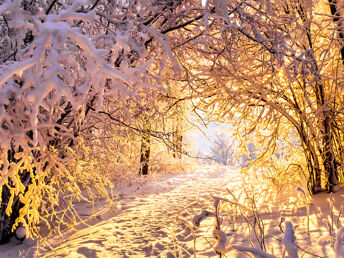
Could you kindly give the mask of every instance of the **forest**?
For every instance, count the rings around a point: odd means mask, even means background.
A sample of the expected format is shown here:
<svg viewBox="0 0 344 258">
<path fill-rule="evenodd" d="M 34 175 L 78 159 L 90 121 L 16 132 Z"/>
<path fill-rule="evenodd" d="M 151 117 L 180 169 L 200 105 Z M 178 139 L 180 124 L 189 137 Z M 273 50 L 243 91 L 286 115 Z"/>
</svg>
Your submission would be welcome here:
<svg viewBox="0 0 344 258">
<path fill-rule="evenodd" d="M 0 241 L 8 249 L 14 237 L 21 243 L 24 251 L 29 240 L 36 245 L 35 253 L 26 254 L 39 257 L 116 257 L 147 256 L 176 257 L 300 257 L 344 257 L 343 211 L 344 193 L 341 186 L 344 181 L 344 3 L 339 0 L 56 0 L 0 0 Z M 138 251 L 122 245 L 106 254 L 82 244 L 76 253 L 53 245 L 55 237 L 66 238 L 67 230 L 91 230 L 87 226 L 110 220 L 112 227 L 121 226 L 119 217 L 130 210 L 142 214 L 134 217 L 141 221 L 143 215 L 165 223 L 174 228 L 183 228 L 184 235 L 169 231 L 163 241 Z M 155 217 L 142 205 L 156 199 L 162 206 L 167 200 L 172 206 L 173 191 L 184 204 L 184 210 L 169 214 L 174 220 Z M 133 196 L 136 209 L 129 205 L 129 187 L 135 188 Z M 98 213 L 104 207 L 113 211 L 112 218 Z M 218 130 L 210 137 L 206 131 L 214 124 Z M 80 209 L 87 207 L 92 211 L 87 215 L 80 215 Z M 200 143 L 200 137 L 208 137 L 208 148 Z M 322 251 L 311 243 L 322 240 Z M 207 223 L 208 231 L 203 232 L 202 223 Z M 171 190 L 171 196 L 158 197 Z M 137 233 L 134 239 L 147 239 Z M 148 241 L 158 241 L 160 235 Z M 284 204 L 271 203 L 277 199 Z M 152 230 L 153 224 L 146 225 Z"/>
</svg>

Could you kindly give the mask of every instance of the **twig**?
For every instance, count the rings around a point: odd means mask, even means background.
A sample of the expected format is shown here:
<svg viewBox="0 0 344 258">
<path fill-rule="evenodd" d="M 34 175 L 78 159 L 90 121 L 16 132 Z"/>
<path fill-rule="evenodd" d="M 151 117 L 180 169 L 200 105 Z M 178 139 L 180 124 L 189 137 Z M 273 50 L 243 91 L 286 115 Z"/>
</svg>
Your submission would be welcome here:
<svg viewBox="0 0 344 258">
<path fill-rule="evenodd" d="M 326 258 L 323 256 L 322 256 L 312 253 L 301 247 L 295 243 L 295 247 L 301 250 L 306 253 L 316 257 L 322 258 Z M 270 235 L 266 235 L 266 237 L 269 237 L 274 239 L 282 243 L 284 242 L 280 239 L 274 236 Z"/>
<path fill-rule="evenodd" d="M 50 12 L 57 1 L 58 0 L 53 0 L 50 4 L 47 10 L 46 11 L 46 15 L 50 14 L 48 13 Z"/>
</svg>

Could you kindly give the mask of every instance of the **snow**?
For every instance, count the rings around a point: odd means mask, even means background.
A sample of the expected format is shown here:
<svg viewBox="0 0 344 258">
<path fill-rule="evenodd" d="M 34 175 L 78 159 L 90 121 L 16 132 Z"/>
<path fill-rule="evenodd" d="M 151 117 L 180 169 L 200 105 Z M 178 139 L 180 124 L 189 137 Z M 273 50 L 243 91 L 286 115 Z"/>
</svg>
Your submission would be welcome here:
<svg viewBox="0 0 344 258">
<path fill-rule="evenodd" d="M 290 221 L 286 221 L 285 224 L 285 231 L 283 239 L 283 243 L 285 247 L 286 250 L 291 258 L 298 258 L 298 254 L 297 249 L 295 246 L 295 243 L 296 239 L 294 233 L 295 233 L 293 227 L 292 223 Z"/>
<path fill-rule="evenodd" d="M 218 229 L 214 229 L 213 232 L 213 236 L 217 241 L 216 246 L 215 244 L 214 248 L 217 253 L 225 253 L 226 251 L 227 238 L 226 233 Z"/>
<path fill-rule="evenodd" d="M 205 219 L 212 216 L 215 216 L 215 214 L 206 210 L 203 210 L 201 214 L 194 216 L 193 220 L 192 218 L 192 223 L 195 227 L 199 227 L 200 226 L 200 222 Z"/>
<path fill-rule="evenodd" d="M 275 258 L 276 256 L 269 254 L 268 254 L 257 248 L 247 247 L 237 245 L 233 245 L 232 247 L 242 252 L 246 253 L 250 253 L 256 258 Z"/>
<path fill-rule="evenodd" d="M 244 220 L 238 215 L 236 219 L 235 232 L 221 210 L 219 214 L 222 219 L 220 230 L 214 228 L 215 220 L 213 212 L 214 206 L 214 195 L 220 202 L 219 206 L 225 200 L 232 200 L 225 188 L 238 189 L 244 180 L 237 168 L 206 166 L 196 168 L 193 173 L 160 175 L 130 182 L 124 182 L 116 187 L 118 194 L 114 201 L 117 210 L 111 209 L 105 200 L 99 200 L 95 205 L 95 212 L 92 214 L 92 203 L 81 202 L 75 205 L 83 222 L 75 225 L 75 229 L 67 229 L 56 235 L 46 239 L 50 247 L 44 245 L 35 241 L 31 239 L 27 239 L 21 244 L 13 238 L 10 243 L 0 246 L 1 257 L 9 257 L 32 256 L 35 252 L 40 256 L 46 255 L 50 257 L 134 257 L 153 257 L 157 256 L 170 257 L 180 250 L 184 257 L 193 255 L 195 246 L 197 257 L 217 257 L 214 248 L 221 252 L 225 251 L 227 257 L 247 257 L 248 252 L 257 257 L 281 257 L 286 250 L 289 257 L 314 257 L 313 253 L 323 257 L 335 257 L 335 249 L 338 257 L 342 257 L 342 229 L 338 230 L 337 241 L 333 230 L 332 236 L 328 235 L 328 223 L 323 220 L 331 221 L 329 197 L 328 193 L 321 193 L 304 201 L 306 197 L 294 186 L 294 190 L 287 188 L 278 190 L 279 199 L 272 196 L 277 196 L 277 191 L 266 196 L 266 201 L 262 201 L 258 210 L 264 224 L 266 252 L 260 250 L 258 243 L 249 230 Z M 333 194 L 333 210 L 334 224 L 341 224 L 341 219 L 337 220 L 340 207 L 344 199 L 341 188 L 338 193 Z M 309 215 L 310 231 L 308 236 L 307 231 L 306 205 L 311 202 Z M 201 214 L 202 220 L 199 227 L 193 227 L 192 222 L 194 217 Z M 240 196 L 239 190 L 232 190 L 233 195 Z M 282 244 L 286 242 L 287 248 Z M 284 229 L 284 234 L 280 229 Z"/>
<path fill-rule="evenodd" d="M 22 226 L 18 226 L 15 231 L 15 238 L 18 240 L 23 241 L 26 237 L 27 233 L 26 228 Z"/>
<path fill-rule="evenodd" d="M 338 230 L 336 237 L 336 240 L 334 248 L 336 256 L 336 258 L 340 258 L 344 257 L 344 250 L 342 240 L 343 242 L 343 235 L 342 237 L 344 230 L 344 228 L 340 228 L 342 229 Z"/>
</svg>

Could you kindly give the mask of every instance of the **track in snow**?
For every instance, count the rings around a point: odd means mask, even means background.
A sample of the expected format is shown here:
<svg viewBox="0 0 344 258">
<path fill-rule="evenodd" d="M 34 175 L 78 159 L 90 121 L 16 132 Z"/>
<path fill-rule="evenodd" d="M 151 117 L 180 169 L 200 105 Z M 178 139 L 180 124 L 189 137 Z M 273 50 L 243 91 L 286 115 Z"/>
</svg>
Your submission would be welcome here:
<svg viewBox="0 0 344 258">
<path fill-rule="evenodd" d="M 92 226 L 86 227 L 66 236 L 63 240 L 56 239 L 49 241 L 56 247 L 46 254 L 53 255 L 69 256 L 104 257 L 114 256 L 129 257 L 138 256 L 142 257 L 163 255 L 169 255 L 171 249 L 175 247 L 170 241 L 172 232 L 176 232 L 179 243 L 194 242 L 192 237 L 184 225 L 178 225 L 173 230 L 177 217 L 182 217 L 191 222 L 192 217 L 205 209 L 211 209 L 213 201 L 210 195 L 217 195 L 221 196 L 226 193 L 225 188 L 228 183 L 241 183 L 241 178 L 238 170 L 226 168 L 205 167 L 197 169 L 194 173 L 178 175 L 167 175 L 141 186 L 135 193 L 122 194 L 119 202 L 121 207 L 119 213 L 115 214 L 110 212 L 96 216 L 98 221 L 94 221 Z M 62 242 L 56 245 L 57 240 Z M 190 247 L 185 246 L 186 250 Z"/>
</svg>

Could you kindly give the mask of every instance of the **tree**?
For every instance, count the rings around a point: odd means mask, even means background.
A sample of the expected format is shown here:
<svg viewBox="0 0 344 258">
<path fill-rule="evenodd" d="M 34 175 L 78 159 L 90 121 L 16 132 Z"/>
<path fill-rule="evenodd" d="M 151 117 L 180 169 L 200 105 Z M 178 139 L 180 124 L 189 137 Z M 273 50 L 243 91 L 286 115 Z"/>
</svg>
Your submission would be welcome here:
<svg viewBox="0 0 344 258">
<path fill-rule="evenodd" d="M 183 151 L 183 124 L 185 124 L 184 118 L 185 108 L 185 104 L 180 101 L 181 90 L 184 83 L 182 81 L 174 80 L 170 80 L 167 84 L 167 90 L 166 95 L 163 96 L 162 100 L 165 104 L 165 108 L 163 116 L 167 117 L 171 122 L 170 128 L 171 134 L 169 139 L 170 143 L 168 150 L 172 152 L 172 156 L 175 158 L 181 159 Z"/>
<path fill-rule="evenodd" d="M 263 162 L 276 151 L 280 138 L 291 143 L 290 148 L 300 147 L 305 161 L 302 165 L 308 169 L 309 190 L 314 193 L 322 186 L 333 192 L 342 177 L 344 126 L 342 84 L 343 56 L 342 9 L 336 0 L 329 0 L 329 6 L 309 0 L 253 1 L 207 1 L 205 8 L 200 6 L 200 1 L 143 0 L 131 1 L 81 0 L 71 1 L 15 0 L 5 0 L 0 6 L 0 72 L 0 151 L 1 173 L 0 183 L 2 203 L 0 209 L 0 242 L 7 241 L 11 231 L 20 223 L 37 233 L 35 226 L 44 215 L 50 214 L 59 219 L 64 216 L 54 210 L 62 196 L 71 196 L 69 203 L 81 195 L 80 187 L 93 186 L 103 193 L 104 185 L 111 183 L 99 173 L 94 173 L 92 162 L 85 162 L 90 142 L 84 143 L 98 133 L 107 136 L 117 131 L 113 126 L 97 128 L 98 121 L 106 118 L 108 122 L 131 129 L 142 138 L 141 161 L 148 164 L 152 139 L 156 137 L 166 141 L 170 136 L 174 153 L 182 153 L 183 109 L 181 103 L 190 99 L 193 111 L 209 115 L 213 119 L 233 121 L 237 129 L 237 139 L 241 147 L 245 145 L 243 139 L 253 138 L 260 152 L 255 163 Z M 159 122 L 159 116 L 166 115 L 170 109 L 174 122 L 172 130 L 167 130 L 165 124 Z M 175 88 L 173 94 L 168 94 L 166 87 L 170 81 L 178 81 L 180 87 Z M 167 110 L 157 115 L 161 102 Z M 284 149 L 282 153 L 294 153 Z M 162 96 L 170 101 L 162 100 Z"/>
<path fill-rule="evenodd" d="M 343 153 L 341 143 L 343 139 L 342 128 L 343 115 L 342 110 L 343 100 L 341 92 L 342 82 L 340 78 L 343 68 L 339 59 L 341 44 L 338 39 L 339 21 L 334 15 L 335 23 L 325 18 L 330 14 L 330 8 L 326 5 L 313 1 L 285 1 L 207 1 L 204 18 L 192 32 L 192 36 L 203 38 L 188 42 L 189 52 L 182 57 L 185 62 L 193 94 L 198 93 L 199 107 L 203 112 L 209 113 L 221 120 L 235 121 L 238 139 L 254 137 L 258 144 L 261 153 L 256 162 L 262 161 L 272 155 L 276 149 L 278 138 L 291 139 L 296 135 L 303 153 L 309 176 L 308 182 L 309 192 L 316 193 L 323 185 L 330 191 L 334 191 L 338 184 L 338 177 L 342 175 Z M 191 57 L 202 62 L 190 62 Z"/>
<path fill-rule="evenodd" d="M 152 97 L 156 91 L 162 90 L 161 75 L 166 67 L 178 73 L 178 64 L 171 52 L 166 34 L 184 26 L 184 21 L 188 16 L 189 5 L 183 5 L 181 1 L 87 1 L 83 0 L 71 1 L 32 1 L 6 0 L 0 6 L 0 24 L 2 40 L 0 59 L 1 70 L 0 79 L 0 133 L 1 139 L 0 146 L 2 203 L 0 211 L 0 242 L 6 242 L 9 238 L 9 232 L 21 223 L 30 229 L 32 234 L 37 234 L 36 224 L 48 213 L 60 218 L 54 207 L 60 204 L 59 199 L 65 195 L 72 196 L 71 200 L 81 195 L 80 185 L 96 187 L 102 192 L 101 187 L 110 183 L 99 174 L 92 173 L 91 164 L 82 163 L 87 169 L 75 165 L 82 155 L 85 134 L 93 134 L 92 130 L 84 130 L 93 126 L 97 121 L 91 113 L 101 114 L 120 124 L 130 121 L 130 110 L 125 108 L 128 100 L 137 104 L 155 105 Z M 110 97 L 123 109 L 108 110 L 103 100 Z"/>
<path fill-rule="evenodd" d="M 228 136 L 223 132 L 219 133 L 217 131 L 214 138 L 211 143 L 210 150 L 210 158 L 221 164 L 230 166 L 235 164 L 236 155 L 234 142 L 230 140 Z"/>
<path fill-rule="evenodd" d="M 149 166 L 149 162 L 151 149 L 150 140 L 150 136 L 146 134 L 145 133 L 142 137 L 141 148 L 140 163 L 140 167 L 139 174 L 143 175 L 147 175 L 148 174 Z"/>
<path fill-rule="evenodd" d="M 252 142 L 248 143 L 247 143 L 245 147 L 246 147 L 244 153 L 238 156 L 238 162 L 242 168 L 247 168 L 250 164 L 254 163 L 254 162 L 257 158 L 255 154 L 256 150 L 254 143 L 250 143 Z"/>
</svg>

